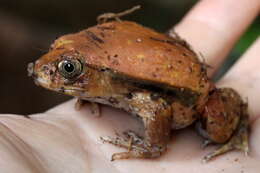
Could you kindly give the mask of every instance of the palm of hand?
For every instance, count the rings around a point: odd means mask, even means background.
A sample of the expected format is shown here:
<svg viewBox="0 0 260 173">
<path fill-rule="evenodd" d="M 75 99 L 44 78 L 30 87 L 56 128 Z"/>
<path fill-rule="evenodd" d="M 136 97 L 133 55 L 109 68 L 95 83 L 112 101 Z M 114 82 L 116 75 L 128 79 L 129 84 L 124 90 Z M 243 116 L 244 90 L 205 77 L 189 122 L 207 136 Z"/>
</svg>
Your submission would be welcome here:
<svg viewBox="0 0 260 173">
<path fill-rule="evenodd" d="M 141 124 L 132 117 L 121 111 L 106 107 L 102 108 L 102 118 L 97 118 L 92 116 L 88 109 L 84 108 L 80 111 L 74 110 L 74 104 L 75 100 L 62 104 L 44 113 L 40 114 L 31 115 L 29 119 L 20 116 L 6 115 L 0 115 L 0 151 L 1 155 L 0 162 L 6 165 L 3 169 L 3 172 L 69 172 L 169 172 L 177 171 L 180 172 L 199 172 L 211 170 L 210 172 L 256 172 L 260 167 L 259 163 L 260 159 L 260 149 L 256 146 L 260 146 L 260 122 L 257 115 L 260 115 L 260 108 L 256 105 L 260 100 L 260 96 L 257 91 L 260 89 L 260 73 L 253 70 L 257 70 L 257 55 L 260 49 L 260 40 L 258 40 L 241 59 L 228 73 L 224 78 L 219 81 L 219 86 L 225 86 L 232 87 L 239 91 L 243 97 L 248 97 L 250 106 L 251 115 L 250 156 L 246 157 L 240 152 L 231 152 L 220 157 L 206 164 L 201 163 L 201 158 L 213 148 L 209 147 L 204 150 L 201 148 L 202 138 L 197 135 L 191 128 L 177 132 L 174 136 L 167 152 L 161 158 L 150 160 L 122 160 L 113 162 L 109 161 L 112 154 L 119 151 L 120 149 L 111 145 L 103 144 L 99 139 L 100 136 L 114 136 L 115 132 L 121 132 L 128 129 L 140 131 Z M 230 36 L 225 35 L 226 40 L 215 38 L 212 33 L 220 35 L 221 31 L 212 29 L 212 23 L 201 20 L 202 11 L 210 2 L 202 2 L 176 28 L 178 32 L 186 38 L 194 46 L 195 50 L 201 50 L 207 58 L 207 62 L 216 67 L 221 62 L 243 30 L 253 18 L 253 14 L 248 15 L 247 19 L 231 32 Z M 201 29 L 201 23 L 205 22 L 204 33 L 203 38 L 198 39 L 196 29 Z M 249 11 L 255 15 L 259 9 Z M 256 7 L 260 7 L 258 1 L 255 1 Z M 209 41 L 201 43 L 201 39 Z M 186 27 L 192 25 L 192 30 Z"/>
</svg>

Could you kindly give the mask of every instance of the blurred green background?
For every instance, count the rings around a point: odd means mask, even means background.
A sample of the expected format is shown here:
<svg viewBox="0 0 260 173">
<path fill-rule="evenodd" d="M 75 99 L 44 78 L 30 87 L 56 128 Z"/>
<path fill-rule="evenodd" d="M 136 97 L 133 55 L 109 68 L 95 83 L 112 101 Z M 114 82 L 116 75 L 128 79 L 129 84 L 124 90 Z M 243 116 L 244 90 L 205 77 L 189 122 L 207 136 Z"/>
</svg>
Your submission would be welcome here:
<svg viewBox="0 0 260 173">
<path fill-rule="evenodd" d="M 162 32 L 166 31 L 170 27 L 179 21 L 184 15 L 197 1 L 195 0 L 159 0 L 97 0 L 93 1 L 87 0 L 28 0 L 24 1 L 18 0 L 1 0 L 0 9 L 0 48 L 1 66 L 0 70 L 1 74 L 0 97 L 0 113 L 10 113 L 29 114 L 43 111 L 70 98 L 66 96 L 51 92 L 36 86 L 33 82 L 31 78 L 27 77 L 27 64 L 37 59 L 48 50 L 50 44 L 58 37 L 67 33 L 76 32 L 96 24 L 96 16 L 105 12 L 119 12 L 134 6 L 138 4 L 142 5 L 142 9 L 134 13 L 123 18 L 123 19 L 132 20 L 155 29 Z M 260 33 L 260 20 L 258 18 L 239 42 L 233 50 L 228 60 L 217 76 L 221 76 L 236 59 L 241 55 Z"/>
</svg>

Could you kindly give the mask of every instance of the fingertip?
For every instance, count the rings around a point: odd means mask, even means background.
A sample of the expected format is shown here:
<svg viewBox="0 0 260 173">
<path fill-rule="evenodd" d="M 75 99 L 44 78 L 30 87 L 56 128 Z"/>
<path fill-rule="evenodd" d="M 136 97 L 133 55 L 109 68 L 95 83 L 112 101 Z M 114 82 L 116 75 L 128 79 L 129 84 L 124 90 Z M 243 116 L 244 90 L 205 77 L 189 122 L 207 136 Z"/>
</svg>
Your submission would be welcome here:
<svg viewBox="0 0 260 173">
<path fill-rule="evenodd" d="M 260 0 L 242 0 L 238 2 L 237 0 L 204 0 L 198 2 L 192 9 L 174 29 L 175 29 L 178 34 L 190 43 L 196 52 L 201 52 L 205 57 L 208 64 L 213 66 L 215 68 L 209 73 L 213 73 L 223 61 L 227 55 L 233 47 L 236 42 L 246 29 L 252 22 L 259 13 L 260 7 Z"/>
</svg>

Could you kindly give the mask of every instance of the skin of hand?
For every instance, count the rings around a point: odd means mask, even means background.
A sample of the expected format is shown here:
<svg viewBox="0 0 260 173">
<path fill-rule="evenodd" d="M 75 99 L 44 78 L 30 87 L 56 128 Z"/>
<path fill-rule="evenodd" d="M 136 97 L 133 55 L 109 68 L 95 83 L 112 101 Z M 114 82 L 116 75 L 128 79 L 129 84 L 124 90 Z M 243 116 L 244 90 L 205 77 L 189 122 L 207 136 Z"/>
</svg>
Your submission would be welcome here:
<svg viewBox="0 0 260 173">
<path fill-rule="evenodd" d="M 0 162 L 1 172 L 14 172 L 25 173 L 35 172 L 39 173 L 46 172 L 50 173 L 67 172 L 79 173 L 84 172 L 104 172 L 108 173 L 122 172 L 126 173 L 131 172 L 139 173 L 144 172 L 179 172 L 184 173 L 209 172 L 227 172 L 231 173 L 244 172 L 257 173 L 260 169 L 260 118 L 260 106 L 257 105 L 260 101 L 260 73 L 259 69 L 260 39 L 258 38 L 255 42 L 239 60 L 218 83 L 218 87 L 231 87 L 237 90 L 241 94 L 243 98 L 248 99 L 249 105 L 251 130 L 250 137 L 250 152 L 249 156 L 245 156 L 242 152 L 230 152 L 215 159 L 207 163 L 202 163 L 200 159 L 215 148 L 215 146 L 211 146 L 204 149 L 201 148 L 202 138 L 197 135 L 193 128 L 189 128 L 175 132 L 167 152 L 161 157 L 157 159 L 147 160 L 135 159 L 137 160 L 120 160 L 112 162 L 110 160 L 112 154 L 123 150 L 112 145 L 102 143 L 99 136 L 114 136 L 116 132 L 120 132 L 130 129 L 137 131 L 142 131 L 142 124 L 126 113 L 106 106 L 102 106 L 102 117 L 98 118 L 92 115 L 87 105 L 79 111 L 74 110 L 74 100 L 69 101 L 40 114 L 30 115 L 30 118 L 14 115 L 0 115 Z M 182 37 L 193 46 L 194 50 L 201 52 L 206 59 L 207 63 L 214 67 L 209 73 L 213 74 L 218 68 L 241 35 L 259 13 L 260 7 L 260 0 L 201 0 L 174 29 Z"/>
</svg>

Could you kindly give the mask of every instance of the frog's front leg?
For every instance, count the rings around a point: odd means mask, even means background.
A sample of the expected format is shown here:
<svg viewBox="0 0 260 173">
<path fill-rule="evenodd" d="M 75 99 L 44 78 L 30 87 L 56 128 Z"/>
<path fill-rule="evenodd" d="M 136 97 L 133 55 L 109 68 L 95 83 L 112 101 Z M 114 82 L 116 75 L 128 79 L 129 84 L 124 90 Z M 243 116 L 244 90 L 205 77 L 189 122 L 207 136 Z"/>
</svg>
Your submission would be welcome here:
<svg viewBox="0 0 260 173">
<path fill-rule="evenodd" d="M 150 93 L 138 93 L 134 94 L 132 99 L 131 97 L 131 107 L 135 110 L 139 110 L 134 113 L 139 115 L 142 119 L 145 127 L 145 134 L 144 138 L 140 137 L 132 132 L 126 132 L 123 138 L 121 135 L 114 138 L 102 138 L 103 141 L 126 149 L 129 151 L 118 153 L 112 154 L 112 160 L 124 159 L 135 158 L 154 158 L 160 156 L 167 148 L 167 143 L 169 142 L 171 129 L 172 119 L 171 113 L 172 115 L 171 107 L 165 103 L 161 98 L 155 101 L 150 99 Z"/>
<path fill-rule="evenodd" d="M 245 104 L 237 93 L 232 89 L 226 88 L 221 89 L 216 89 L 210 96 L 203 113 L 201 119 L 202 121 L 197 124 L 199 128 L 198 129 L 200 134 L 206 138 L 214 143 L 222 144 L 222 146 L 216 150 L 209 154 L 204 157 L 202 161 L 207 161 L 219 155 L 235 149 L 242 150 L 247 155 L 249 149 L 248 146 L 248 115 L 247 104 Z"/>
<path fill-rule="evenodd" d="M 90 110 L 92 114 L 96 117 L 100 117 L 101 115 L 101 109 L 99 104 L 94 102 L 92 102 L 78 98 L 75 104 L 75 108 L 76 110 L 80 110 L 86 103 L 89 103 L 90 105 Z"/>
</svg>

